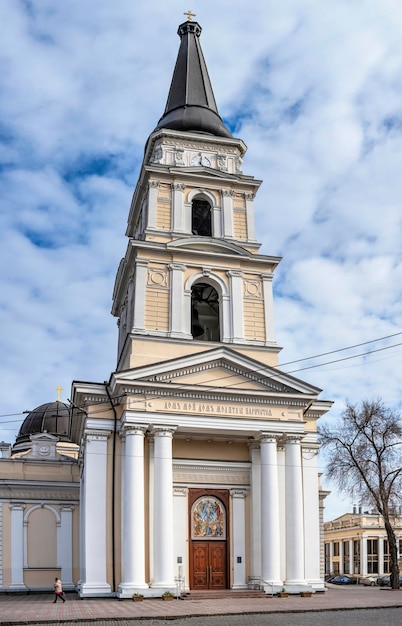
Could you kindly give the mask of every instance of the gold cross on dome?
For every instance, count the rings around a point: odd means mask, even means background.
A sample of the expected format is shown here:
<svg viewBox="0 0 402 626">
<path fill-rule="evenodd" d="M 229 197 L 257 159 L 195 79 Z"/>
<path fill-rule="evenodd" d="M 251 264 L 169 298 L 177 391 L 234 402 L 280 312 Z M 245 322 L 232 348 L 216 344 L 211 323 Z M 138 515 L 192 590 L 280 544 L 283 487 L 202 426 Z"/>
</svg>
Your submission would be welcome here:
<svg viewBox="0 0 402 626">
<path fill-rule="evenodd" d="M 65 390 L 59 385 L 56 387 L 57 395 L 57 401 L 60 401 L 60 397 L 61 391 Z"/>
<path fill-rule="evenodd" d="M 197 15 L 193 13 L 192 13 L 190 9 L 188 12 L 184 12 L 183 14 L 188 16 L 187 17 L 188 21 L 192 21 L 192 17 L 194 17 Z"/>
</svg>

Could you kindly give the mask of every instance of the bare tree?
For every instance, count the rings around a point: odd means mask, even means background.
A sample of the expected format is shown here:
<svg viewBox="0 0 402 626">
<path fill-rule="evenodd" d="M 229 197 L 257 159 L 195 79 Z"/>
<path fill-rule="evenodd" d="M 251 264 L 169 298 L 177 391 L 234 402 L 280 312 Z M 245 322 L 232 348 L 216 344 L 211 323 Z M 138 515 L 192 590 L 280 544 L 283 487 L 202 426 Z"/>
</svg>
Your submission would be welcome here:
<svg viewBox="0 0 402 626">
<path fill-rule="evenodd" d="M 321 446 L 326 452 L 328 462 L 326 474 L 339 488 L 361 504 L 375 507 L 383 518 L 389 544 L 391 585 L 392 589 L 399 589 L 399 572 L 396 535 L 393 526 L 397 508 L 401 501 L 402 473 L 402 423 L 401 416 L 393 410 L 386 408 L 381 400 L 365 401 L 358 405 L 347 404 L 345 409 L 335 423 L 328 423 L 319 427 L 319 435 Z"/>
</svg>

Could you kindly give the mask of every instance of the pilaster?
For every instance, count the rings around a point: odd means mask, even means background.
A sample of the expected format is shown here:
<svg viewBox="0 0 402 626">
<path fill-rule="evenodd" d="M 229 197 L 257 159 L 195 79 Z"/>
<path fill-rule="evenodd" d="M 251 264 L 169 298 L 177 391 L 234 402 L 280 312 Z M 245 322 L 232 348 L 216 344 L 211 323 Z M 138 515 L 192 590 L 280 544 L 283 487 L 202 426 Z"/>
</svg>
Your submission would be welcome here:
<svg viewBox="0 0 402 626">
<path fill-rule="evenodd" d="M 232 489 L 230 492 L 232 499 L 232 520 L 233 524 L 232 531 L 232 549 L 233 571 L 233 582 L 232 589 L 238 589 L 247 588 L 246 573 L 246 530 L 245 507 L 245 500 L 247 492 L 241 489 Z"/>
<path fill-rule="evenodd" d="M 83 563 L 84 570 L 81 574 L 79 589 L 80 597 L 93 596 L 106 596 L 111 594 L 111 587 L 107 580 L 107 449 L 107 442 L 109 434 L 102 431 L 90 431 L 85 434 L 85 459 L 83 479 L 85 483 L 85 517 L 83 525 L 84 540 L 82 544 L 84 548 Z"/>
<path fill-rule="evenodd" d="M 21 503 L 14 503 L 9 505 L 11 512 L 11 580 L 10 589 L 16 590 L 21 589 L 25 589 L 23 570 L 24 566 L 24 542 L 23 519 L 25 504 Z"/>
<path fill-rule="evenodd" d="M 233 204 L 232 191 L 228 189 L 223 189 L 222 192 L 223 223 L 223 236 L 226 238 L 233 238 Z"/>
<path fill-rule="evenodd" d="M 155 180 L 149 181 L 148 200 L 148 216 L 147 223 L 146 227 L 150 229 L 156 229 L 156 219 L 157 205 L 158 191 L 159 181 Z"/>
<path fill-rule="evenodd" d="M 173 222 L 172 226 L 175 233 L 180 233 L 187 232 L 185 228 L 184 217 L 184 195 L 185 185 L 182 183 L 173 183 L 172 187 L 173 193 L 173 204 L 172 208 L 173 218 Z"/>
<path fill-rule="evenodd" d="M 72 561 L 73 547 L 73 516 L 74 506 L 72 505 L 62 504 L 60 512 L 60 526 L 57 538 L 57 546 L 58 562 L 60 566 L 62 579 L 64 587 L 74 587 L 73 574 L 73 565 Z"/>
<path fill-rule="evenodd" d="M 148 262 L 144 260 L 136 260 L 135 267 L 135 290 L 132 333 L 142 333 L 145 329 L 145 305 L 146 283 L 146 275 Z"/>
<path fill-rule="evenodd" d="M 263 286 L 264 308 L 265 323 L 265 327 L 266 343 L 269 344 L 275 343 L 274 311 L 273 302 L 273 288 L 272 290 L 273 274 L 262 274 Z"/>
</svg>

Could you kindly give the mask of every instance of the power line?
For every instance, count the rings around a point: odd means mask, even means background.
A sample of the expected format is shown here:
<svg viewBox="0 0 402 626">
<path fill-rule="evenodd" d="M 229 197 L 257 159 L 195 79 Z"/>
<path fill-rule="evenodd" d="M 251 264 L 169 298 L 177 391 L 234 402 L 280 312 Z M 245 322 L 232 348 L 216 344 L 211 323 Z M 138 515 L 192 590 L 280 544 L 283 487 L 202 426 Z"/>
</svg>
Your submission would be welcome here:
<svg viewBox="0 0 402 626">
<path fill-rule="evenodd" d="M 396 347 L 401 346 L 402 342 L 388 346 L 341 358 L 292 370 L 288 372 L 283 372 L 278 369 L 285 366 L 326 356 L 353 349 L 388 339 L 397 336 L 402 335 L 402 331 L 375 339 L 315 355 L 291 361 L 275 366 L 265 366 L 252 370 L 257 373 L 262 372 L 268 367 L 275 370 L 283 374 L 292 374 L 301 371 L 317 368 L 324 367 L 328 365 L 365 356 Z M 35 409 L 31 411 L 25 411 L 18 413 L 0 415 L 0 418 L 18 416 L 35 412 Z M 205 381 L 208 385 L 208 382 L 223 380 L 230 378 L 237 374 L 228 374 L 219 378 L 214 378 L 209 381 Z M 176 385 L 172 389 L 172 394 L 178 391 L 186 389 L 184 386 Z M 203 391 L 208 390 L 210 391 L 217 390 L 217 386 L 213 386 L 205 388 L 205 382 L 203 386 Z M 2 424 L 13 423 L 20 420 L 3 421 Z M 225 386 L 230 387 L 240 384 L 237 382 Z M 148 396 L 146 401 L 148 401 L 157 396 Z M 103 409 L 99 411 L 94 412 L 98 413 L 104 412 L 110 409 Z M 67 408 L 58 410 L 61 412 L 71 410 Z M 124 396 L 115 396 L 113 400 Z M 266 378 L 274 378 L 274 375 Z M 86 409 L 82 408 L 83 412 Z"/>
</svg>

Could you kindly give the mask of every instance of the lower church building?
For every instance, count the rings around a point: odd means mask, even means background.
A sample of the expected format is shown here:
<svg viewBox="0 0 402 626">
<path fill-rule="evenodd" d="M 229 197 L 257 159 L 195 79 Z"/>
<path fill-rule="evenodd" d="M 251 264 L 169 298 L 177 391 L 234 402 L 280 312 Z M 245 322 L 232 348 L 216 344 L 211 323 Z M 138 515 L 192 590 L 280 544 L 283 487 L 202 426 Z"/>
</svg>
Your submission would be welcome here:
<svg viewBox="0 0 402 626">
<path fill-rule="evenodd" d="M 323 497 L 319 482 L 316 422 L 333 404 L 318 398 L 321 390 L 278 369 L 279 347 L 275 341 L 272 281 L 280 258 L 260 254 L 254 225 L 254 199 L 262 182 L 242 171 L 246 145 L 232 134 L 219 115 L 200 44 L 201 26 L 190 19 L 179 26 L 180 46 L 165 110 L 146 143 L 144 158 L 128 216 L 127 249 L 116 276 L 111 313 L 118 319 L 117 365 L 106 382 L 73 381 L 69 406 L 59 400 L 39 407 L 25 418 L 14 446 L 0 443 L 0 591 L 46 588 L 57 574 L 67 588 L 76 588 L 81 598 L 107 596 L 130 599 L 134 593 L 156 598 L 166 591 L 262 588 L 269 594 L 284 588 L 290 592 L 324 591 Z"/>
</svg>

